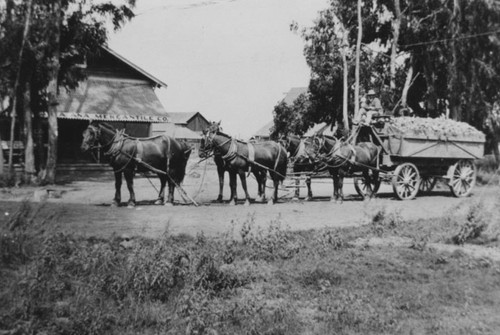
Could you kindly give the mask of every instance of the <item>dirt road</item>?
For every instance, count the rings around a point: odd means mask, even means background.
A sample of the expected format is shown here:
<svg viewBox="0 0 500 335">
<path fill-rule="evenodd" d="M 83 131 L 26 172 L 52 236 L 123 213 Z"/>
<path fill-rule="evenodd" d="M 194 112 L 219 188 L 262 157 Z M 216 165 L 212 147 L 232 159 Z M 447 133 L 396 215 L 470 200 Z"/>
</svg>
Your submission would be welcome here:
<svg viewBox="0 0 500 335">
<path fill-rule="evenodd" d="M 42 198 L 43 207 L 38 215 L 39 219 L 52 215 L 57 215 L 61 230 L 81 233 L 86 235 L 107 236 L 114 234 L 134 236 L 139 235 L 153 237 L 160 235 L 167 230 L 171 233 L 195 235 L 200 232 L 210 235 L 226 232 L 234 225 L 236 229 L 246 220 L 253 220 L 257 225 L 266 227 L 272 220 L 277 220 L 294 230 L 304 230 L 317 228 L 359 225 L 366 223 L 371 213 L 384 207 L 390 211 L 399 211 L 403 218 L 410 219 L 440 217 L 447 211 L 455 211 L 463 209 L 465 204 L 475 201 L 482 201 L 488 206 L 493 206 L 500 192 L 498 186 L 476 187 L 472 197 L 461 199 L 453 198 L 447 188 L 441 187 L 427 195 L 408 201 L 395 200 L 390 185 L 382 185 L 376 200 L 362 201 L 356 194 L 349 179 L 345 188 L 346 199 L 342 205 L 329 202 L 332 191 L 332 184 L 330 179 L 313 180 L 314 201 L 291 201 L 292 192 L 280 191 L 281 200 L 275 205 L 253 203 L 249 206 L 244 206 L 241 201 L 237 206 L 214 203 L 218 190 L 217 176 L 213 166 L 206 168 L 188 169 L 189 173 L 183 185 L 187 193 L 194 197 L 201 205 L 197 207 L 185 204 L 176 191 L 176 206 L 156 206 L 152 204 L 157 195 L 156 191 L 146 178 L 135 178 L 136 197 L 139 204 L 131 210 L 124 205 L 118 208 L 108 206 L 114 195 L 114 184 L 111 171 L 99 177 L 74 178 L 71 182 L 51 188 L 48 193 L 45 189 L 37 188 L 4 189 L 0 194 L 0 221 L 6 221 L 19 207 L 23 199 Z M 250 195 L 256 196 L 256 182 L 249 176 Z M 122 190 L 122 201 L 128 200 L 128 192 L 124 184 Z M 227 182 L 225 188 L 225 200 L 229 193 Z M 153 184 L 158 188 L 158 180 L 152 179 Z M 243 196 L 243 191 L 239 185 L 238 194 Z M 54 196 L 44 200 L 47 194 Z M 305 196 L 305 188 L 300 194 Z M 268 188 L 268 196 L 272 193 Z"/>
</svg>

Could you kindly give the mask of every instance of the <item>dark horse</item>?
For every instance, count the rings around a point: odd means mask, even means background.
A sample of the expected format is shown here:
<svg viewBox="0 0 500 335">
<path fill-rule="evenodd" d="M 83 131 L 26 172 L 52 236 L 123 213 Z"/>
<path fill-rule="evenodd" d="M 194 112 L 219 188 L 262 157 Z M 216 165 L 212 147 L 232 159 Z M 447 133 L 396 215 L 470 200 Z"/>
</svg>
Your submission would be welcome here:
<svg viewBox="0 0 500 335">
<path fill-rule="evenodd" d="M 281 139 L 281 141 L 289 153 L 289 160 L 293 167 L 293 171 L 294 175 L 298 175 L 305 174 L 307 189 L 307 195 L 305 199 L 307 201 L 312 199 L 311 178 L 310 173 L 317 171 L 318 166 L 317 155 L 313 145 L 312 138 L 302 138 L 298 135 L 290 134 Z M 299 188 L 296 188 L 295 194 L 295 198 L 299 198 Z"/>
<path fill-rule="evenodd" d="M 280 144 L 273 141 L 268 141 L 252 144 L 239 141 L 221 132 L 220 123 L 214 123 L 204 131 L 203 148 L 200 150 L 217 152 L 224 161 L 230 173 L 239 174 L 245 194 L 247 205 L 250 198 L 247 190 L 246 183 L 245 173 L 251 171 L 254 175 L 258 184 L 258 194 L 260 199 L 265 200 L 265 189 L 268 171 L 274 184 L 274 194 L 272 199 L 272 203 L 277 202 L 278 189 L 279 183 L 283 181 L 286 175 L 287 161 L 286 149 Z M 231 194 L 236 194 L 236 181 L 231 186 Z"/>
<path fill-rule="evenodd" d="M 110 164 L 114 170 L 115 180 L 115 195 L 112 205 L 119 206 L 121 199 L 122 174 L 124 174 L 130 195 L 128 206 L 133 207 L 136 201 L 133 186 L 133 178 L 136 171 L 142 172 L 151 171 L 157 172 L 161 185 L 158 198 L 154 204 L 163 204 L 165 186 L 168 181 L 168 198 L 166 204 L 172 204 L 174 199 L 174 192 L 175 186 L 180 184 L 184 178 L 186 165 L 192 149 L 185 143 L 165 135 L 148 138 L 134 138 L 125 134 L 123 130 L 119 131 L 104 122 L 92 122 L 83 133 L 82 150 L 86 151 L 94 147 L 98 142 L 105 151 L 105 155 L 109 156 Z"/>
<path fill-rule="evenodd" d="M 370 185 L 373 184 L 372 180 L 378 180 L 378 172 L 370 169 L 376 169 L 380 150 L 378 146 L 370 142 L 362 142 L 355 145 L 339 140 L 332 138 L 324 137 L 321 139 L 317 138 L 314 142 L 314 146 L 321 156 L 321 158 L 333 179 L 334 191 L 332 201 L 343 203 L 343 178 L 357 172 L 362 172 L 367 188 L 367 194 L 369 198 L 373 197 L 374 193 Z M 374 173 L 370 174 L 371 170 Z"/>
<path fill-rule="evenodd" d="M 222 203 L 223 199 L 224 175 L 226 171 L 228 172 L 230 181 L 230 189 L 231 193 L 229 203 L 233 205 L 236 204 L 237 198 L 237 173 L 231 169 L 226 163 L 222 157 L 222 155 L 216 147 L 213 153 L 214 161 L 216 165 L 218 175 L 219 183 L 219 192 L 216 201 Z M 206 148 L 204 136 L 201 140 L 199 155 L 200 158 L 208 158 L 211 154 L 204 149 Z M 241 172 L 240 177 L 242 184 L 246 183 L 245 174 Z"/>
</svg>

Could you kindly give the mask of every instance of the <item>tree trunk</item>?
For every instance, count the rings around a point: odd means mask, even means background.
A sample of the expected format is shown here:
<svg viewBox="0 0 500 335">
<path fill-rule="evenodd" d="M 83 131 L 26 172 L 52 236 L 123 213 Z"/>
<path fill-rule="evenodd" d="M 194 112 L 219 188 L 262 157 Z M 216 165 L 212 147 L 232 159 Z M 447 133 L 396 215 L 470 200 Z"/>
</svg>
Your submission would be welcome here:
<svg viewBox="0 0 500 335">
<path fill-rule="evenodd" d="M 391 50 L 390 78 L 390 87 L 393 92 L 396 88 L 396 80 L 395 82 L 396 74 L 396 62 L 397 48 L 399 37 L 401 21 L 401 13 L 400 4 L 399 0 L 394 0 L 395 10 L 395 17 L 392 22 L 393 32 L 393 40 Z"/>
<path fill-rule="evenodd" d="M 359 98 L 359 92 L 360 70 L 360 59 L 362 32 L 362 15 L 361 11 L 362 7 L 362 1 L 358 0 L 358 4 L 357 8 L 358 12 L 358 28 L 357 43 L 356 52 L 355 75 L 355 116 L 358 116 L 359 112 L 359 107 L 360 103 Z"/>
<path fill-rule="evenodd" d="M 17 107 L 18 99 L 17 97 L 20 80 L 24 47 L 26 43 L 28 36 L 30 26 L 33 0 L 29 0 L 27 6 L 27 10 L 25 22 L 21 44 L 19 52 L 18 61 L 19 62 L 16 74 L 13 90 L 12 108 L 11 115 L 10 137 L 9 160 L 9 173 L 13 173 L 13 153 L 16 116 Z"/>
<path fill-rule="evenodd" d="M 0 132 L 0 177 L 2 177 L 4 173 L 4 158 L 3 149 L 1 143 L 1 137 L 2 139 L 1 133 L 1 129 Z"/>
<path fill-rule="evenodd" d="M 25 145 L 24 143 L 25 156 L 24 163 L 25 161 L 24 174 L 24 183 L 31 184 L 36 182 L 35 175 L 34 145 L 33 137 L 32 124 L 31 94 L 29 82 L 24 92 L 24 123 Z"/>
<path fill-rule="evenodd" d="M 401 105 L 403 108 L 407 108 L 408 106 L 407 99 L 408 95 L 408 91 L 411 85 L 411 84 L 413 77 L 413 65 L 410 64 L 410 66 L 407 72 L 405 83 L 404 87 L 402 92 Z"/>
<path fill-rule="evenodd" d="M 46 169 L 46 173 L 44 177 L 44 183 L 55 184 L 57 155 L 58 134 L 57 111 L 58 79 L 59 70 L 60 46 L 60 29 L 62 16 L 61 13 L 61 0 L 58 0 L 53 3 L 53 9 L 55 26 L 52 44 L 54 45 L 53 62 L 52 66 L 53 68 L 47 89 L 49 105 L 48 108 L 48 148 Z"/>
<path fill-rule="evenodd" d="M 448 72 L 449 76 L 448 89 L 448 97 L 450 105 L 450 110 L 452 119 L 459 121 L 463 120 L 460 110 L 460 103 L 458 83 L 458 57 L 457 55 L 458 51 L 457 44 L 455 40 L 459 35 L 460 31 L 459 17 L 460 15 L 460 7 L 459 0 L 454 0 L 453 5 L 453 14 L 451 20 L 451 24 L 450 31 L 452 31 L 451 43 L 451 52 L 452 58 L 449 67 Z"/>
</svg>

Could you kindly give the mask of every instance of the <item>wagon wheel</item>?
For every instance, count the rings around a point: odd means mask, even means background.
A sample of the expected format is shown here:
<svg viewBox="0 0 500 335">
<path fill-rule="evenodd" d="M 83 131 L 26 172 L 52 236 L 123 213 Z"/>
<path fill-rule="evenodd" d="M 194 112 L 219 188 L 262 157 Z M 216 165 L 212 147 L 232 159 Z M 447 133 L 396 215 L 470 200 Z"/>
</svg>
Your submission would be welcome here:
<svg viewBox="0 0 500 335">
<path fill-rule="evenodd" d="M 357 193 L 364 199 L 367 195 L 367 185 L 364 177 L 354 177 L 354 186 Z M 370 184 L 373 194 L 375 195 L 378 191 L 381 183 L 380 178 L 375 179 L 377 180 L 373 180 Z"/>
<path fill-rule="evenodd" d="M 437 178 L 429 176 L 421 176 L 421 182 L 419 188 L 419 193 L 427 193 L 429 192 L 433 189 L 437 182 Z"/>
<path fill-rule="evenodd" d="M 470 160 L 461 160 L 454 164 L 451 168 L 451 174 L 449 185 L 450 189 L 452 193 L 455 197 L 465 197 L 469 195 L 475 185 L 476 181 L 476 169 L 474 163 Z"/>
<path fill-rule="evenodd" d="M 392 184 L 394 192 L 400 200 L 409 200 L 414 198 L 417 194 L 419 190 L 420 182 L 421 181 L 417 167 L 411 163 L 405 163 L 398 165 L 392 178 Z"/>
</svg>

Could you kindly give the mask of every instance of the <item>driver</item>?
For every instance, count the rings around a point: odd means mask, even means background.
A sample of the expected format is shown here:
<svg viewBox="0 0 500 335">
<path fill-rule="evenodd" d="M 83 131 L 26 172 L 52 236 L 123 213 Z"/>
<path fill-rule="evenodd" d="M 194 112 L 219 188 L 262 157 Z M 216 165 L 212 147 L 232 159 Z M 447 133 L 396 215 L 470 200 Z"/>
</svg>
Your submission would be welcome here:
<svg viewBox="0 0 500 335">
<path fill-rule="evenodd" d="M 359 111 L 359 122 L 367 124 L 370 124 L 371 120 L 373 116 L 378 116 L 383 114 L 383 109 L 380 100 L 376 95 L 375 91 L 372 89 L 370 89 L 367 94 L 365 98 L 361 103 L 361 107 Z"/>
</svg>

